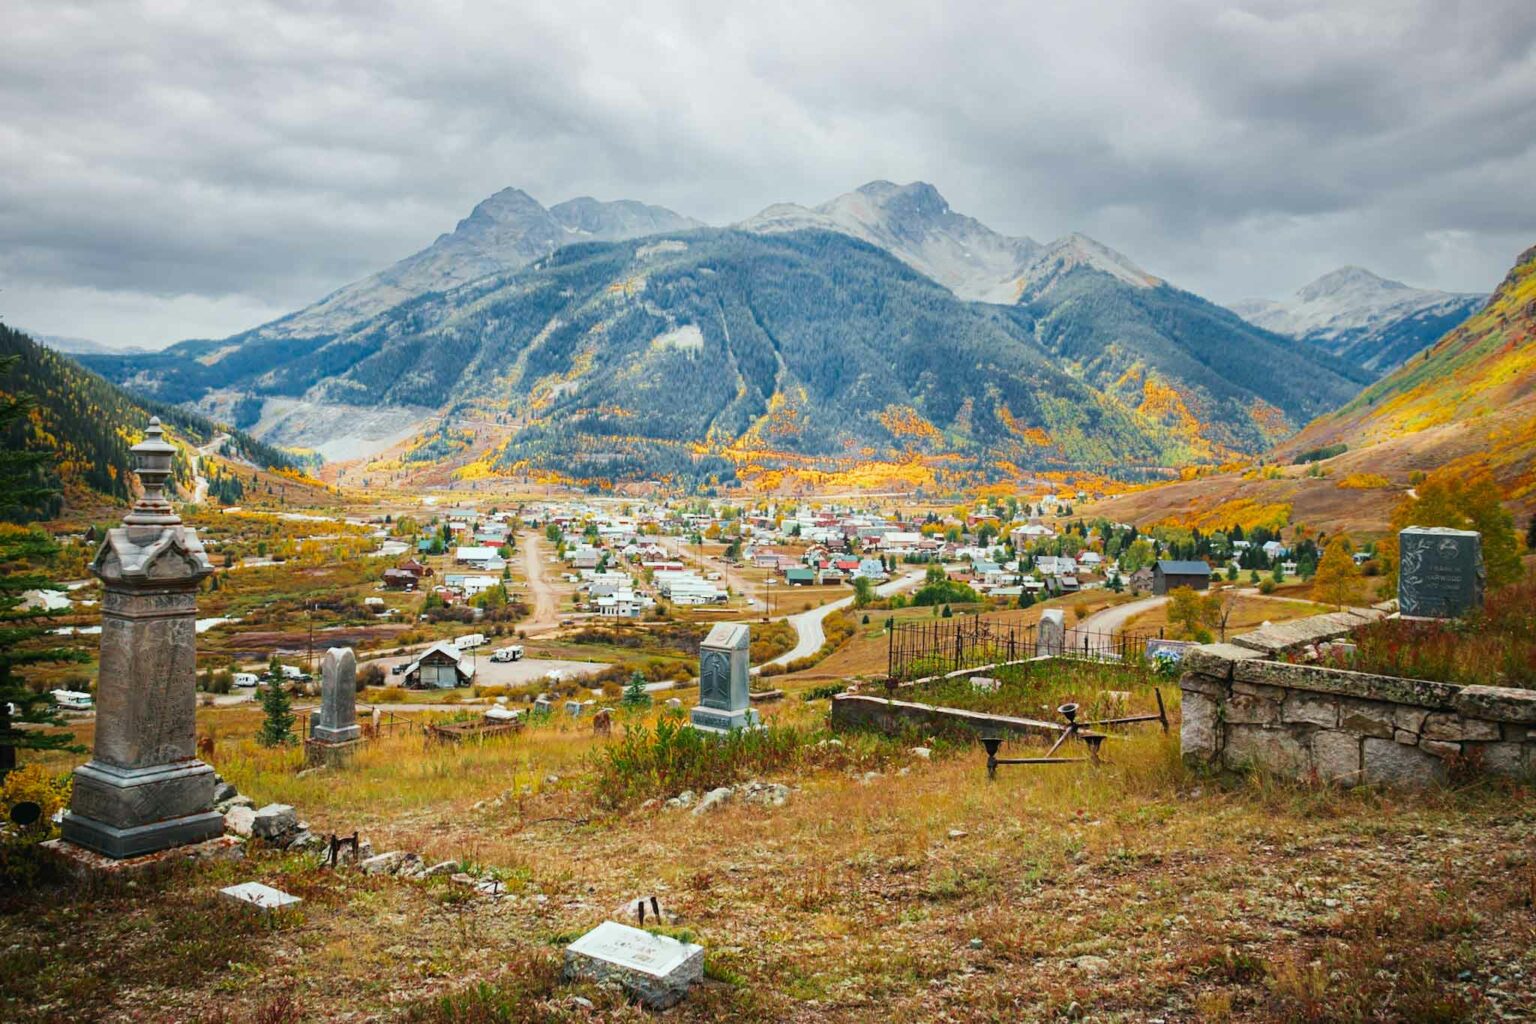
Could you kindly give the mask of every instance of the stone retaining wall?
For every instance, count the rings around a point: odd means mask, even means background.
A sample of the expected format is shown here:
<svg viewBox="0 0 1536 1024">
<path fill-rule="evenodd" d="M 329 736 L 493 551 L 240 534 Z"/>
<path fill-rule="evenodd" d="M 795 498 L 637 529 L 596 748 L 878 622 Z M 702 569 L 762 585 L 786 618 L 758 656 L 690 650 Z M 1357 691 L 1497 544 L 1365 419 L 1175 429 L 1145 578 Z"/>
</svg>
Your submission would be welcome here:
<svg viewBox="0 0 1536 1024">
<path fill-rule="evenodd" d="M 1260 767 L 1291 777 L 1314 777 L 1347 785 L 1364 782 L 1396 786 L 1422 786 L 1446 780 L 1451 759 L 1503 776 L 1536 776 L 1536 691 L 1485 686 L 1467 686 L 1370 674 L 1274 660 L 1279 654 L 1341 637 L 1366 618 L 1343 613 L 1274 626 L 1235 638 L 1232 643 L 1203 645 L 1188 652 L 1183 659 L 1181 743 L 1185 761 L 1229 769 Z"/>
<path fill-rule="evenodd" d="M 872 728 L 890 735 L 898 735 L 906 726 L 927 735 L 950 733 L 969 733 L 978 736 L 999 736 L 1006 735 L 1056 738 L 1063 730 L 1063 725 L 1018 717 L 990 714 L 926 704 L 894 700 L 870 695 L 844 693 L 832 697 L 831 722 L 833 730 L 856 728 Z"/>
</svg>

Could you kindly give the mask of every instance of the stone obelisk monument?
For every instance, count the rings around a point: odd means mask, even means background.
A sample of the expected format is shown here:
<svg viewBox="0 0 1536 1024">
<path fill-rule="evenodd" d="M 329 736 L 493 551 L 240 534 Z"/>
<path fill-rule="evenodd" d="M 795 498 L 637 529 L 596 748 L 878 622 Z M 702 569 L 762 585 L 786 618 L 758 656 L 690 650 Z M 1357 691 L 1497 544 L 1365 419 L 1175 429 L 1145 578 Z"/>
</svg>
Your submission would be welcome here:
<svg viewBox="0 0 1536 1024">
<path fill-rule="evenodd" d="M 146 439 L 132 449 L 144 493 L 119 528 L 111 529 L 89 568 L 104 584 L 94 758 L 75 770 L 71 803 L 62 823 L 63 839 L 112 858 L 126 858 L 211 839 L 223 833 L 223 817 L 213 810 L 214 770 L 195 756 L 195 649 L 196 591 L 213 569 L 193 529 L 184 527 L 164 493 L 175 453 L 156 418 L 150 420 Z"/>
</svg>

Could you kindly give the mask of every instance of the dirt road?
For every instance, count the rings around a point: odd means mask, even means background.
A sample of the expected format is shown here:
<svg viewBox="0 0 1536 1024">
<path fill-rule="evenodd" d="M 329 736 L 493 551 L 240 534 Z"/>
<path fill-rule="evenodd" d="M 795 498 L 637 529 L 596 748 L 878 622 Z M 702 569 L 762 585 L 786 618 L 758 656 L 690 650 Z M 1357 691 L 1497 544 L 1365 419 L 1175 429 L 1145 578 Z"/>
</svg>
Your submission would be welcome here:
<svg viewBox="0 0 1536 1024">
<path fill-rule="evenodd" d="M 546 541 L 542 535 L 531 531 L 519 535 L 518 546 L 523 555 L 525 575 L 528 589 L 533 601 L 532 616 L 517 627 L 528 637 L 558 629 L 560 618 L 558 593 L 545 576 L 547 566 L 545 561 Z"/>
</svg>

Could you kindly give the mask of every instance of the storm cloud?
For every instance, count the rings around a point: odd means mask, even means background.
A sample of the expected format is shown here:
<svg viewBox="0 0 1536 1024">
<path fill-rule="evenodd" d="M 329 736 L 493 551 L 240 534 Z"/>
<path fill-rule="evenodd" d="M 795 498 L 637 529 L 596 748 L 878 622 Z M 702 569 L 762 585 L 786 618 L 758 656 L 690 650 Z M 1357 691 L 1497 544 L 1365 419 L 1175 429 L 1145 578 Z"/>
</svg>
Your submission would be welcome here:
<svg viewBox="0 0 1536 1024">
<path fill-rule="evenodd" d="M 1536 7 L 1527 0 L 1465 2 L 1090 2 L 632 3 L 78 3 L 13 0 L 0 9 L 0 318 L 38 331 L 146 346 L 234 332 L 296 308 L 428 244 L 488 194 L 513 184 L 548 204 L 578 195 L 646 200 L 722 225 L 777 201 L 816 203 L 875 178 L 932 181 L 956 208 L 1000 230 L 1044 240 L 1074 229 L 1093 235 L 1162 277 L 1219 301 L 1281 295 L 1346 262 L 1423 286 L 1486 291 L 1536 235 Z"/>
</svg>

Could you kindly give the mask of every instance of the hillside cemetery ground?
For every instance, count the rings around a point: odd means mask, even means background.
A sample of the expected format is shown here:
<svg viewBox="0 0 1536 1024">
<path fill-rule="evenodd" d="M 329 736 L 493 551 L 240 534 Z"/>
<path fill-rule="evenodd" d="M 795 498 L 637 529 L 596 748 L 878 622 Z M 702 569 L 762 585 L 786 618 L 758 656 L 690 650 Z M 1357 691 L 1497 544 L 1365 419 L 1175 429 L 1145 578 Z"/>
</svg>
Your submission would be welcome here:
<svg viewBox="0 0 1536 1024">
<path fill-rule="evenodd" d="M 1536 1011 L 1531 975 L 1536 923 L 1536 812 L 1528 788 L 1473 779 L 1433 792 L 1343 791 L 1252 776 L 1228 781 L 1189 773 L 1179 757 L 1178 730 L 1134 729 L 1109 744 L 1106 764 L 1005 768 L 989 783 L 978 748 L 931 737 L 828 733 L 826 700 L 795 697 L 762 707 L 770 730 L 718 760 L 683 757 L 668 709 L 622 712 L 612 739 L 594 738 L 588 721 L 556 715 L 512 737 L 460 745 L 427 744 L 415 729 L 393 730 L 367 743 L 347 768 L 304 773 L 298 749 L 256 745 L 259 714 L 251 707 L 200 709 L 199 732 L 214 737 L 210 761 L 257 804 L 290 803 L 317 833 L 362 831 L 376 851 L 405 850 L 500 884 L 494 897 L 445 875 L 419 880 L 320 867 L 317 856 L 251 848 L 246 859 L 128 885 L 50 883 L 5 893 L 1 1016 L 8 1020 L 298 1021 L 302 1020 L 531 1021 L 649 1019 L 613 991 L 560 979 L 563 944 L 652 894 L 666 911 L 661 930 L 706 946 L 706 981 L 669 1015 L 678 1020 L 1096 1019 L 1144 1020 L 1516 1019 Z M 1142 703 L 1156 676 L 1104 666 L 1070 666 L 1010 680 L 1007 695 L 1022 709 L 1071 699 L 1103 707 L 1111 689 Z M 668 797 L 755 779 L 791 788 L 783 807 L 732 800 L 707 814 L 665 806 Z M 218 901 L 217 888 L 253 879 L 304 899 L 296 908 L 264 915 Z M 1177 722 L 1178 688 L 1163 689 Z"/>
</svg>

